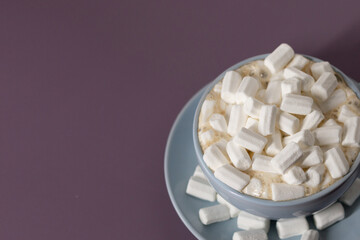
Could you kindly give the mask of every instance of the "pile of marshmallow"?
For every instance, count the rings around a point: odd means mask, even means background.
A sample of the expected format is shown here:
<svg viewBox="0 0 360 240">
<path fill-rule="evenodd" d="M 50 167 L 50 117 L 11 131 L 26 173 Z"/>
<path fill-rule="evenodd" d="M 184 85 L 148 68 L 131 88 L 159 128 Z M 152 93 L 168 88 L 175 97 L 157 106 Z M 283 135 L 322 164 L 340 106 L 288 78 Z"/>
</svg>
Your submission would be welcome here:
<svg viewBox="0 0 360 240">
<path fill-rule="evenodd" d="M 231 137 L 230 141 L 220 141 L 210 145 L 204 151 L 203 159 L 209 168 L 214 171 L 215 177 L 235 190 L 258 197 L 267 198 L 277 201 L 284 201 L 300 198 L 306 195 L 305 186 L 309 188 L 319 188 L 320 183 L 325 184 L 342 177 L 349 171 L 350 164 L 341 147 L 360 147 L 360 117 L 344 104 L 347 100 L 347 94 L 342 88 L 338 87 L 338 82 L 333 70 L 328 62 L 319 62 L 311 64 L 311 75 L 301 71 L 310 61 L 299 54 L 295 55 L 293 50 L 288 44 L 282 44 L 264 59 L 264 64 L 273 76 L 264 90 L 261 82 L 256 78 L 249 76 L 242 77 L 237 71 L 228 71 L 221 82 L 216 85 L 213 90 L 219 94 L 226 109 L 225 114 L 215 112 L 217 101 L 207 98 L 203 103 L 199 119 L 199 123 L 207 123 L 212 127 L 208 130 L 199 132 L 199 139 L 202 146 L 213 141 L 216 132 Z M 271 183 L 271 191 L 266 192 L 260 178 L 252 177 L 246 173 L 247 169 L 256 172 L 270 173 L 281 177 L 281 182 Z M 318 126 L 325 119 L 324 114 L 342 105 L 337 119 L 330 119 Z"/>
<path fill-rule="evenodd" d="M 213 202 L 217 201 L 219 204 L 199 209 L 199 217 L 202 224 L 207 225 L 228 220 L 237 217 L 237 227 L 244 230 L 234 232 L 233 236 L 233 240 L 268 240 L 267 234 L 270 227 L 270 220 L 265 218 L 254 215 L 238 209 L 221 197 L 209 183 L 199 166 L 195 168 L 194 175 L 190 177 L 186 190 L 187 194 L 202 200 Z M 309 225 L 305 217 L 295 217 L 297 218 L 279 219 L 276 223 L 276 227 L 279 238 L 283 239 L 295 236 L 302 235 L 301 240 L 319 240 L 319 232 L 313 229 L 309 229 Z M 344 207 L 338 202 L 320 211 L 313 214 L 315 225 L 317 229 L 322 230 L 341 220 L 345 217 Z M 339 200 L 350 207 L 360 195 L 360 180 L 358 177 L 354 183 Z"/>
</svg>

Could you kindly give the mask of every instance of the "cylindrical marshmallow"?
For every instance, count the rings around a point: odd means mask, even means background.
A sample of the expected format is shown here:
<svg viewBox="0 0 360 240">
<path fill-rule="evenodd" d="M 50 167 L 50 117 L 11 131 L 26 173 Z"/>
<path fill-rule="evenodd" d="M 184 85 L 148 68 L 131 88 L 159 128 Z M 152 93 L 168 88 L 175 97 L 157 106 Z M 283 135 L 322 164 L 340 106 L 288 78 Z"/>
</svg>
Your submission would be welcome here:
<svg viewBox="0 0 360 240">
<path fill-rule="evenodd" d="M 258 119 L 259 117 L 261 107 L 264 105 L 262 102 L 252 97 L 248 97 L 250 98 L 247 98 L 244 104 L 244 112 L 251 117 L 254 118 Z"/>
<path fill-rule="evenodd" d="M 242 231 L 234 232 L 232 240 L 268 240 L 268 239 L 267 235 L 265 231 L 260 229 L 261 230 L 254 230 Z"/>
<path fill-rule="evenodd" d="M 322 180 L 322 178 L 325 172 L 325 166 L 322 164 L 318 164 L 320 165 L 313 166 L 309 168 L 306 172 L 307 180 L 304 184 L 311 187 L 315 187 L 319 186 Z"/>
<path fill-rule="evenodd" d="M 327 126 L 318 128 L 313 131 L 313 132 L 315 139 L 315 144 L 319 145 L 320 146 L 336 144 L 338 144 L 341 142 L 342 136 L 342 127 L 337 125 L 338 126 L 333 125 L 335 126 Z"/>
<path fill-rule="evenodd" d="M 252 162 L 248 153 L 245 149 L 235 143 L 233 142 L 235 141 L 229 141 L 227 144 L 226 149 L 229 157 L 231 161 L 235 167 L 241 170 L 245 170 L 249 169 L 252 163 Z"/>
<path fill-rule="evenodd" d="M 254 154 L 252 160 L 253 158 L 252 170 L 257 171 L 271 173 L 275 174 L 279 174 L 273 167 L 271 164 L 271 157 L 259 154 Z"/>
<path fill-rule="evenodd" d="M 235 143 L 253 152 L 258 153 L 262 152 L 267 142 L 267 139 L 263 136 L 250 130 L 243 127 L 239 132 L 233 139 Z"/>
<path fill-rule="evenodd" d="M 320 230 L 324 229 L 329 226 L 341 220 L 345 217 L 344 207 L 340 203 L 336 203 L 329 207 L 328 207 L 321 211 L 314 214 L 314 220 L 316 228 Z"/>
<path fill-rule="evenodd" d="M 334 74 L 329 72 L 324 72 L 320 77 L 314 84 L 311 89 L 311 93 L 314 98 L 322 102 L 326 100 L 333 92 L 337 86 L 338 84 L 337 80 Z"/>
<path fill-rule="evenodd" d="M 224 205 L 222 204 L 218 204 L 220 205 L 216 205 L 200 209 L 199 212 L 199 217 L 201 221 L 204 225 L 208 225 L 217 222 L 225 221 L 229 219 L 230 219 L 229 209 Z"/>
<path fill-rule="evenodd" d="M 249 117 L 247 120 L 246 125 L 245 123 L 245 128 L 246 128 L 257 133 L 258 133 L 258 129 L 259 121 L 255 119 Z"/>
<path fill-rule="evenodd" d="M 303 234 L 300 240 L 318 240 L 319 238 L 319 232 L 313 229 L 310 229 L 305 232 Z"/>
<path fill-rule="evenodd" d="M 240 74 L 238 72 L 234 71 L 227 71 L 222 82 L 221 94 L 221 98 L 226 102 L 230 104 L 234 104 L 236 100 L 235 95 L 236 97 L 236 92 L 240 85 L 242 78 Z"/>
<path fill-rule="evenodd" d="M 200 121 L 198 122 L 206 122 L 211 115 L 214 111 L 215 109 L 216 101 L 212 100 L 205 100 L 202 105 L 200 114 L 199 119 Z"/>
<path fill-rule="evenodd" d="M 295 94 L 301 94 L 301 82 L 299 79 L 295 78 L 290 78 L 283 80 L 281 83 L 281 90 L 283 98 L 286 94 L 292 93 Z"/>
<path fill-rule="evenodd" d="M 360 147 L 360 117 L 351 117 L 344 122 L 344 138 L 342 142 L 342 145 L 348 147 Z"/>
<path fill-rule="evenodd" d="M 220 167 L 226 164 L 229 164 L 229 162 L 221 150 L 214 144 L 210 146 L 204 151 L 203 159 L 207 165 L 207 166 L 213 170 L 215 170 Z"/>
<path fill-rule="evenodd" d="M 299 129 L 300 123 L 299 124 L 299 119 L 292 115 L 286 112 L 282 112 L 279 114 L 278 125 L 279 129 L 284 132 L 288 134 L 288 135 L 292 135 L 296 133 Z"/>
<path fill-rule="evenodd" d="M 207 181 L 208 181 L 206 177 L 201 169 L 199 165 L 197 165 L 194 171 L 193 175 L 195 178 L 195 176 L 203 179 Z"/>
<path fill-rule="evenodd" d="M 313 110 L 310 114 L 306 115 L 302 123 L 301 130 L 303 130 L 307 129 L 312 130 L 316 128 L 320 122 L 324 119 L 324 115 L 320 111 L 316 110 Z"/>
<path fill-rule="evenodd" d="M 244 211 L 241 211 L 238 216 L 237 220 L 237 224 L 238 228 L 246 230 L 250 230 L 261 229 L 265 231 L 266 232 L 268 232 L 270 225 L 270 220 L 265 218 L 261 217 L 248 213 Z"/>
<path fill-rule="evenodd" d="M 225 119 L 223 115 L 221 114 L 215 113 L 211 115 L 209 119 L 209 123 L 214 130 L 221 132 L 226 132 L 227 130 L 227 124 Z"/>
<path fill-rule="evenodd" d="M 324 153 L 325 160 L 325 164 L 332 178 L 336 179 L 341 177 L 345 175 L 349 170 L 349 164 L 343 152 L 339 147 L 334 147 L 336 148 L 332 148 Z"/>
<path fill-rule="evenodd" d="M 270 71 L 273 74 L 285 67 L 294 56 L 294 50 L 287 44 L 283 43 L 277 47 L 274 51 L 265 58 L 264 63 L 265 65 Z"/>
<path fill-rule="evenodd" d="M 272 165 L 279 173 L 284 174 L 287 169 L 297 162 L 297 160 L 301 157 L 303 153 L 300 147 L 297 143 L 291 142 L 283 148 L 279 154 L 272 158 L 271 163 Z"/>
<path fill-rule="evenodd" d="M 273 183 L 271 184 L 272 194 L 272 200 L 275 201 L 282 201 L 291 200 L 299 198 L 304 197 L 305 193 L 305 190 L 303 186 L 301 185 L 291 185 L 284 183 Z"/>
<path fill-rule="evenodd" d="M 351 186 L 339 200 L 348 206 L 352 206 L 353 204 L 360 195 L 360 178 L 357 178 Z"/>
<path fill-rule="evenodd" d="M 347 98 L 345 91 L 341 89 L 336 89 L 328 99 L 320 104 L 320 107 L 323 113 L 326 113 L 336 108 L 345 102 L 346 102 Z"/>
<path fill-rule="evenodd" d="M 213 140 L 215 136 L 215 135 L 214 131 L 210 129 L 210 130 L 203 132 L 200 133 L 199 136 L 200 143 L 203 145 L 205 145 L 213 141 Z"/>
<path fill-rule="evenodd" d="M 298 69 L 301 70 L 309 63 L 309 60 L 301 55 L 299 54 L 295 54 L 294 58 L 292 60 L 287 66 L 288 67 L 293 67 Z"/>
<path fill-rule="evenodd" d="M 242 172 L 234 167 L 230 165 L 224 165 L 224 166 L 217 168 L 214 173 L 214 176 L 221 181 L 232 188 L 238 191 L 240 191 L 248 184 L 250 180 L 250 176 Z"/>
<path fill-rule="evenodd" d="M 334 72 L 329 62 L 319 62 L 312 64 L 311 69 L 312 75 L 313 75 L 315 79 L 317 79 L 325 72 L 327 72 L 334 73 Z"/>
<path fill-rule="evenodd" d="M 274 133 L 275 129 L 275 125 L 277 113 L 277 107 L 273 105 L 263 105 L 261 108 L 259 116 L 259 123 L 258 127 L 259 133 L 263 135 L 264 136 L 270 135 L 270 134 Z"/>
<path fill-rule="evenodd" d="M 232 218 L 237 217 L 240 212 L 240 210 L 231 204 L 223 198 L 218 194 L 216 195 L 217 201 L 221 204 L 223 204 L 227 206 L 229 210 L 230 216 Z"/>
<path fill-rule="evenodd" d="M 314 166 L 323 162 L 323 153 L 320 147 L 318 146 L 313 146 L 303 151 L 303 155 L 299 161 L 301 167 L 306 168 Z"/>
<path fill-rule="evenodd" d="M 282 178 L 287 184 L 296 185 L 302 184 L 306 179 L 306 177 L 305 173 L 302 168 L 297 166 L 292 166 L 294 167 L 289 168 L 282 177 Z"/>
<path fill-rule="evenodd" d="M 265 92 L 264 98 L 263 98 L 265 103 L 270 104 L 275 104 L 279 105 L 281 102 L 281 82 L 283 81 L 278 80 L 274 80 L 269 82 Z"/>
<path fill-rule="evenodd" d="M 239 132 L 241 128 L 245 126 L 248 117 L 247 115 L 244 111 L 244 109 L 243 105 L 235 105 L 233 106 L 232 106 L 229 118 L 228 127 L 227 131 L 229 135 L 234 136 Z"/>
<path fill-rule="evenodd" d="M 284 97 L 281 104 L 280 109 L 286 112 L 296 114 L 302 115 L 306 115 L 310 113 L 312 111 L 313 99 L 310 97 L 300 95 L 292 94 L 288 94 L 284 96 Z"/>
<path fill-rule="evenodd" d="M 246 76 L 241 82 L 239 87 L 236 93 L 236 103 L 239 104 L 244 103 L 248 97 L 255 97 L 255 96 L 257 92 L 260 87 L 260 81 L 255 78 L 248 76 Z"/>
<path fill-rule="evenodd" d="M 340 114 L 339 112 L 338 119 L 336 119 L 340 122 L 344 122 L 343 123 L 348 119 L 352 117 L 356 117 L 357 115 L 347 106 L 349 105 L 343 105 L 340 109 Z"/>
<path fill-rule="evenodd" d="M 302 90 L 306 92 L 310 91 L 311 88 L 314 83 L 314 78 L 310 75 L 296 68 L 292 67 L 288 67 L 284 69 L 284 77 L 287 78 L 293 78 L 293 77 L 297 78 L 302 81 Z"/>
<path fill-rule="evenodd" d="M 275 128 L 275 132 L 269 136 L 266 138 L 268 138 L 268 142 L 266 146 L 265 147 L 265 153 L 270 156 L 274 156 L 280 152 L 283 149 L 282 140 L 281 134 L 279 130 Z"/>
<path fill-rule="evenodd" d="M 294 142 L 299 144 L 302 146 L 313 146 L 315 141 L 315 139 L 311 131 L 307 130 L 303 130 L 299 132 L 298 132 L 293 135 L 288 136 L 283 138 L 283 141 L 284 145 L 288 145 L 290 142 Z"/>
<path fill-rule="evenodd" d="M 299 217 L 295 218 L 280 219 L 276 222 L 276 226 L 278 234 L 281 240 L 282 239 L 287 238 L 299 235 L 301 235 L 309 229 L 309 226 L 307 221 L 305 217 Z"/>
<path fill-rule="evenodd" d="M 263 187 L 261 182 L 262 181 L 258 179 L 253 177 L 250 181 L 249 183 L 243 190 L 244 193 L 255 197 L 260 197 L 263 191 Z"/>
<path fill-rule="evenodd" d="M 186 193 L 197 198 L 208 201 L 214 202 L 216 198 L 216 192 L 214 188 L 209 184 L 207 180 L 197 176 L 193 176 L 189 178 L 188 184 L 186 189 Z"/>
</svg>

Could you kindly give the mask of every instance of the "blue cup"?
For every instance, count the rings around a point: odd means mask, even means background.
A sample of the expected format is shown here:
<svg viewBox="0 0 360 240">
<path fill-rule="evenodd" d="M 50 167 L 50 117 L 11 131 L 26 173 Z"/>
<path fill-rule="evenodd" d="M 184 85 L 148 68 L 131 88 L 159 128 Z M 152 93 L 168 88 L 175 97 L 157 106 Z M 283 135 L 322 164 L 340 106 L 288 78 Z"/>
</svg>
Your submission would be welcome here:
<svg viewBox="0 0 360 240">
<path fill-rule="evenodd" d="M 193 140 L 198 162 L 202 170 L 208 179 L 210 183 L 223 198 L 236 207 L 247 212 L 270 219 L 289 218 L 309 215 L 326 207 L 337 201 L 352 184 L 359 175 L 360 173 L 360 153 L 356 158 L 347 174 L 330 186 L 319 192 L 309 196 L 294 200 L 277 202 L 258 198 L 236 191 L 216 178 L 211 170 L 207 166 L 203 159 L 203 152 L 198 139 L 198 121 L 201 107 L 207 95 L 212 89 L 224 76 L 227 71 L 236 69 L 252 61 L 264 59 L 269 54 L 264 54 L 249 58 L 236 64 L 228 69 L 220 75 L 212 82 L 207 87 L 198 104 L 195 114 L 193 124 Z M 342 77 L 350 88 L 360 97 L 360 83 L 356 82 L 348 77 L 336 67 L 332 66 L 335 71 Z M 324 61 L 310 56 L 309 56 L 303 55 L 314 62 Z"/>
</svg>

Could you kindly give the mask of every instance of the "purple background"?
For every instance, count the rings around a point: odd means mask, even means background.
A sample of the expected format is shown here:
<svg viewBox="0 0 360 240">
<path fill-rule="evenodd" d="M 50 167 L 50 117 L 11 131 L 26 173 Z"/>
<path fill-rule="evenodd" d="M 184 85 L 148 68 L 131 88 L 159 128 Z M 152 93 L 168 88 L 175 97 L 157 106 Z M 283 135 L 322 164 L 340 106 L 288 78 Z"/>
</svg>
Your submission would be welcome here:
<svg viewBox="0 0 360 240">
<path fill-rule="evenodd" d="M 241 1 L 209 3 L 209 1 L 73 1 L 33 1 L 0 1 L 0 232 L 0 239 L 12 240 L 27 239 L 77 240 L 106 239 L 190 239 L 194 238 L 182 223 L 172 206 L 166 190 L 163 171 L 163 159 L 167 136 L 178 113 L 191 96 L 225 69 L 242 59 L 271 51 L 282 42 L 287 42 L 298 52 L 326 59 L 355 79 L 360 79 L 360 1 Z"/>
</svg>

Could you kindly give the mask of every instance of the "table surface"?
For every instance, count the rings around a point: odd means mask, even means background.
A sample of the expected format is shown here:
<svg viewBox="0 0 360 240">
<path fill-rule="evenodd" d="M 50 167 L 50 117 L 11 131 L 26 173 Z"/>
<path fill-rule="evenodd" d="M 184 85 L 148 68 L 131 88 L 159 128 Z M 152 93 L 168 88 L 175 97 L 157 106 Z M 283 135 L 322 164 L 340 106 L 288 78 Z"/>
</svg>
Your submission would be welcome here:
<svg viewBox="0 0 360 240">
<path fill-rule="evenodd" d="M 203 86 L 228 67 L 248 57 L 269 52 L 282 42 L 287 42 L 298 52 L 326 59 L 356 80 L 360 78 L 359 64 L 360 60 L 360 3 L 356 1 L 236 1 L 229 2 L 217 1 L 96 1 L 88 0 L 34 1 L 1 1 L 0 6 L 0 184 L 0 239 L 14 240 L 29 239 L 75 240 L 110 239 L 195 239 L 178 218 L 166 191 L 163 169 L 165 144 L 172 124 L 184 104 Z"/>
</svg>

